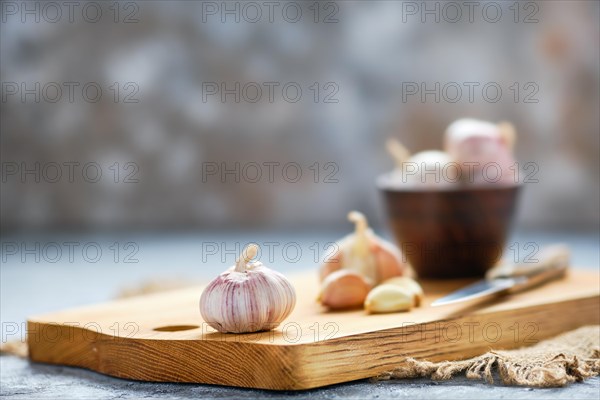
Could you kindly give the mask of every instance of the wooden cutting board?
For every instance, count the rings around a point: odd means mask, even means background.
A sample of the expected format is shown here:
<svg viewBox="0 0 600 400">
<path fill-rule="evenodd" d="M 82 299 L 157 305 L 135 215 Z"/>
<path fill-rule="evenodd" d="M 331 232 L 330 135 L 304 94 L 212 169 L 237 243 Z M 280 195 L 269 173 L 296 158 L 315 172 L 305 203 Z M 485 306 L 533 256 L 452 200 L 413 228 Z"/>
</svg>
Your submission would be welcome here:
<svg viewBox="0 0 600 400">
<path fill-rule="evenodd" d="M 565 279 L 504 299 L 466 308 L 457 304 L 439 308 L 428 307 L 432 301 L 470 282 L 463 280 L 423 283 L 426 294 L 424 306 L 410 312 L 381 315 L 367 315 L 362 311 L 328 313 L 315 302 L 318 288 L 316 271 L 307 272 L 291 278 L 298 292 L 298 304 L 289 318 L 275 331 L 241 335 L 216 333 L 201 320 L 197 303 L 203 287 L 193 288 L 137 297 L 103 304 L 31 317 L 28 321 L 28 341 L 30 358 L 34 361 L 83 367 L 116 377 L 155 382 L 189 382 L 284 390 L 306 389 L 374 376 L 398 366 L 408 357 L 437 361 L 462 359 L 481 354 L 489 349 L 512 348 L 523 346 L 583 325 L 600 323 L 600 275 L 595 271 L 573 270 Z"/>
</svg>

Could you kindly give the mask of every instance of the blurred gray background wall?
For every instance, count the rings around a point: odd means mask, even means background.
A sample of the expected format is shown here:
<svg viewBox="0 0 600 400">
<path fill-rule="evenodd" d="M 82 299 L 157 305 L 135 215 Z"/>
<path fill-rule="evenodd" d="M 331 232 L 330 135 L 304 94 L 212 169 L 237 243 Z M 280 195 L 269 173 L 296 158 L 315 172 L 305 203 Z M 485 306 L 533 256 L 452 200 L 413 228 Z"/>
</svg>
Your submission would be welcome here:
<svg viewBox="0 0 600 400">
<path fill-rule="evenodd" d="M 345 226 L 346 211 L 359 208 L 381 224 L 382 212 L 374 178 L 394 166 L 383 148 L 386 137 L 397 136 L 413 151 L 441 147 L 443 131 L 452 120 L 466 116 L 514 123 L 518 131 L 517 158 L 521 164 L 535 162 L 535 180 L 525 185 L 518 226 L 536 228 L 597 228 L 600 223 L 599 2 L 498 2 L 502 17 L 494 23 L 494 2 L 478 2 L 471 22 L 461 1 L 461 17 L 438 1 L 427 3 L 435 14 L 423 13 L 421 2 L 366 2 L 338 1 L 318 4 L 298 2 L 303 16 L 297 20 L 286 2 L 279 2 L 270 21 L 267 7 L 258 1 L 262 16 L 238 2 L 137 2 L 121 3 L 116 14 L 110 3 L 99 3 L 103 16 L 93 23 L 95 9 L 79 3 L 70 22 L 66 7 L 58 21 L 52 9 L 37 1 L 40 19 L 5 5 L 22 2 L 4 2 L 0 37 L 2 94 L 0 155 L 2 160 L 1 232 L 43 229 L 322 228 Z M 464 89 L 460 101 L 452 94 L 410 95 L 407 90 L 413 84 L 434 88 L 437 81 L 442 86 L 453 83 Z M 488 82 L 502 89 L 502 97 L 496 103 L 481 91 Z M 211 94 L 217 88 L 234 89 L 237 82 L 247 90 L 236 103 L 236 94 Z M 468 82 L 476 83 L 473 101 L 468 100 Z M 262 88 L 262 97 L 254 103 L 255 93 L 256 85 Z M 273 82 L 273 99 L 269 99 L 266 82 Z M 299 101 L 293 99 L 296 86 L 303 90 Z M 224 13 L 221 7 L 230 7 L 235 14 Z M 281 89 L 294 83 L 286 94 Z"/>
</svg>

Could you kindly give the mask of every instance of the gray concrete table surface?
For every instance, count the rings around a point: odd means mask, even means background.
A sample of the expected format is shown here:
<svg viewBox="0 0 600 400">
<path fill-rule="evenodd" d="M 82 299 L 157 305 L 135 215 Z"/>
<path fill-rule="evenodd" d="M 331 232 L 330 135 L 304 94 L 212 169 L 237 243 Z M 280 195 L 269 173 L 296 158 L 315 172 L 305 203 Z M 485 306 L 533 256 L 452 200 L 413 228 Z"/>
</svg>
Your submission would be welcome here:
<svg viewBox="0 0 600 400">
<path fill-rule="evenodd" d="M 109 300 L 124 286 L 133 286 L 145 280 L 166 278 L 200 282 L 207 281 L 233 263 L 236 248 L 253 241 L 271 247 L 271 254 L 264 253 L 263 262 L 285 273 L 316 267 L 315 261 L 327 256 L 328 243 L 339 238 L 340 232 L 280 234 L 211 233 L 195 233 L 161 235 L 143 234 L 96 235 L 8 236 L 2 238 L 2 262 L 0 270 L 0 314 L 3 342 L 24 334 L 23 328 L 12 334 L 15 324 L 20 325 L 30 315 Z M 33 363 L 13 356 L 1 356 L 0 361 L 0 396 L 17 399 L 56 399 L 205 398 L 336 398 L 411 398 L 477 399 L 490 398 L 538 399 L 600 399 L 600 381 L 598 377 L 563 388 L 539 389 L 493 385 L 460 377 L 447 381 L 437 382 L 426 379 L 375 382 L 362 380 L 307 391 L 289 392 L 256 390 L 210 385 L 137 382 L 114 378 L 82 369 Z M 559 242 L 567 243 L 572 249 L 573 265 L 598 270 L 600 266 L 599 233 L 558 233 L 524 232 L 515 234 L 510 240 L 505 255 L 513 257 L 519 248 L 519 258 L 536 251 L 536 246 Z M 86 256 L 80 249 L 85 247 L 89 252 Z M 92 252 L 101 249 L 101 256 Z M 76 250 L 68 252 L 69 246 Z"/>
</svg>

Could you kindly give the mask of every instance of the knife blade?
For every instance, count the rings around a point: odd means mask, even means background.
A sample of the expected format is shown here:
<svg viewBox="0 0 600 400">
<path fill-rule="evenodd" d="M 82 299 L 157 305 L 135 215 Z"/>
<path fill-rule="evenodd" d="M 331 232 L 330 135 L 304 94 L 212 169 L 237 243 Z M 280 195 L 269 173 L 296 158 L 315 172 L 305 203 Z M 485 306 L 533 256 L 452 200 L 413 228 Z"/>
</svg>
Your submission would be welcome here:
<svg viewBox="0 0 600 400">
<path fill-rule="evenodd" d="M 569 252 L 567 247 L 562 245 L 555 245 L 547 248 L 542 251 L 538 262 L 528 264 L 524 263 L 508 268 L 504 265 L 499 268 L 500 272 L 495 274 L 488 274 L 488 279 L 481 280 L 434 301 L 431 306 L 439 306 L 475 300 L 483 300 L 492 297 L 526 290 L 564 276 L 568 268 L 569 262 Z M 497 276 L 490 279 L 489 276 Z"/>
<path fill-rule="evenodd" d="M 521 283 L 528 278 L 523 277 L 516 278 L 504 278 L 489 280 L 481 280 L 434 301 L 430 306 L 438 306 L 468 301 L 476 299 L 483 299 L 498 295 L 507 291 L 518 283 Z"/>
</svg>

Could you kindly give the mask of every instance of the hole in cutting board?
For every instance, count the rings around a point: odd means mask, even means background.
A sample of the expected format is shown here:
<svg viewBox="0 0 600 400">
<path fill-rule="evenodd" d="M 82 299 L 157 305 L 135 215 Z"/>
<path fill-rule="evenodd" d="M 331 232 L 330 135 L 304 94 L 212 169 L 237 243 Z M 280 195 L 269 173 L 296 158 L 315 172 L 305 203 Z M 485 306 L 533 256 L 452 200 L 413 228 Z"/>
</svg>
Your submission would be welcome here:
<svg viewBox="0 0 600 400">
<path fill-rule="evenodd" d="M 172 325 L 168 326 L 158 327 L 153 329 L 154 331 L 167 332 L 172 332 L 190 330 L 199 328 L 199 326 L 195 325 Z"/>
</svg>

